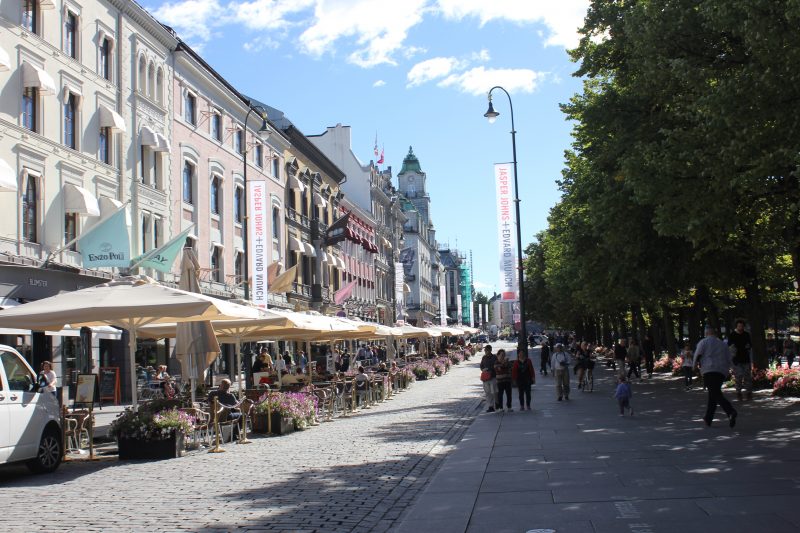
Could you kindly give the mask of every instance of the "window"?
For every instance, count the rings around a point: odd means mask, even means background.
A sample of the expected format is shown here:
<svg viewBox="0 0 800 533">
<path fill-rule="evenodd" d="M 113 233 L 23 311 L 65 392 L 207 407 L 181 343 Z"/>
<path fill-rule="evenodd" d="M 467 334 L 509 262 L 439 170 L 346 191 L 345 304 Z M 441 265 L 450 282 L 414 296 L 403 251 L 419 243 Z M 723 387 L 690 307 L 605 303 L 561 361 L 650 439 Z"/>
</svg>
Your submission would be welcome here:
<svg viewBox="0 0 800 533">
<path fill-rule="evenodd" d="M 193 125 L 196 125 L 196 97 L 191 93 L 187 92 L 184 101 L 184 117 L 185 121 Z"/>
<path fill-rule="evenodd" d="M 234 221 L 238 224 L 242 224 L 243 219 L 244 203 L 244 191 L 243 187 L 236 186 L 234 193 Z"/>
<path fill-rule="evenodd" d="M 212 138 L 218 141 L 222 141 L 222 119 L 221 115 L 217 112 L 212 112 L 211 119 L 211 134 Z"/>
<path fill-rule="evenodd" d="M 263 145 L 259 143 L 255 145 L 254 156 L 254 164 L 259 168 L 263 168 Z"/>
<path fill-rule="evenodd" d="M 193 204 L 193 187 L 194 169 L 194 165 L 188 161 L 185 161 L 184 165 L 182 181 L 183 181 L 183 201 L 188 204 Z"/>
<path fill-rule="evenodd" d="M 150 98 L 154 100 L 156 99 L 154 82 L 155 78 L 155 68 L 152 61 L 149 63 L 147 79 L 148 83 L 148 88 L 147 93 Z"/>
<path fill-rule="evenodd" d="M 100 59 L 99 72 L 102 77 L 107 80 L 111 81 L 111 41 L 107 38 L 103 38 L 100 47 Z"/>
<path fill-rule="evenodd" d="M 163 85 L 164 81 L 163 80 L 163 70 L 159 67 L 156 74 L 155 97 L 156 102 L 163 105 L 163 94 L 164 90 Z"/>
<path fill-rule="evenodd" d="M 73 243 L 69 245 L 68 249 L 72 251 L 76 251 L 76 243 L 72 242 L 77 238 L 77 231 L 78 217 L 77 213 L 65 213 L 64 234 L 64 244 Z"/>
<path fill-rule="evenodd" d="M 288 195 L 288 207 L 292 210 L 296 210 L 296 201 L 295 197 L 296 193 L 295 193 L 294 189 L 287 187 Z"/>
<path fill-rule="evenodd" d="M 77 130 L 75 120 L 76 122 L 76 96 L 70 92 L 64 104 L 64 145 L 73 149 L 77 149 Z"/>
<path fill-rule="evenodd" d="M 23 4 L 22 25 L 25 29 L 34 34 L 38 34 L 39 32 L 38 24 L 39 12 L 39 0 L 24 0 Z"/>
<path fill-rule="evenodd" d="M 163 220 L 159 217 L 153 216 L 153 241 L 154 247 L 158 247 L 162 244 Z"/>
<path fill-rule="evenodd" d="M 146 78 L 146 62 L 143 56 L 139 58 L 138 75 L 138 89 L 141 94 L 145 94 L 147 85 Z"/>
<path fill-rule="evenodd" d="M 236 251 L 234 263 L 236 283 L 238 284 L 243 279 L 244 273 L 243 275 L 244 269 L 244 260 L 242 251 Z"/>
<path fill-rule="evenodd" d="M 221 188 L 221 179 L 217 176 L 213 176 L 211 181 L 210 192 L 210 205 L 211 213 L 215 215 L 219 215 L 221 210 L 221 197 L 222 193 Z"/>
<path fill-rule="evenodd" d="M 301 214 L 304 216 L 308 216 L 308 196 L 306 191 L 309 189 L 304 189 L 301 193 Z"/>
<path fill-rule="evenodd" d="M 151 233 L 150 214 L 143 211 L 141 218 L 141 253 L 145 253 L 151 248 L 150 245 Z"/>
<path fill-rule="evenodd" d="M 101 127 L 99 133 L 99 158 L 102 163 L 111 164 L 111 154 L 112 134 L 109 127 Z"/>
<path fill-rule="evenodd" d="M 280 211 L 278 207 L 272 207 L 272 235 L 273 239 L 278 240 L 280 239 Z"/>
<path fill-rule="evenodd" d="M 212 280 L 216 282 L 221 282 L 222 278 L 221 265 L 221 248 L 217 246 L 212 247 L 211 260 L 211 270 Z"/>
<path fill-rule="evenodd" d="M 26 87 L 23 92 L 22 109 L 23 114 L 22 117 L 23 127 L 35 132 L 37 131 L 38 89 L 34 87 Z"/>
<path fill-rule="evenodd" d="M 29 242 L 37 243 L 38 200 L 37 202 L 38 195 L 36 178 L 28 174 L 26 189 L 22 199 L 23 229 L 23 239 Z"/>
<path fill-rule="evenodd" d="M 243 143 L 244 135 L 243 130 L 236 128 L 234 135 L 234 148 L 235 152 L 240 154 L 243 153 L 243 149 L 244 141 Z"/>
<path fill-rule="evenodd" d="M 7 378 L 10 391 L 31 392 L 35 392 L 35 377 L 26 366 L 18 355 L 12 352 L 3 350 L 0 354 L 0 366 L 4 367 Z"/>
<path fill-rule="evenodd" d="M 78 22 L 77 17 L 74 13 L 67 11 L 64 24 L 64 46 L 65 44 L 64 52 L 71 57 L 77 59 L 77 40 Z"/>
<path fill-rule="evenodd" d="M 280 160 L 276 157 L 278 156 L 273 156 L 272 161 L 271 159 L 272 165 L 272 171 L 273 177 L 277 178 L 275 179 L 280 179 Z"/>
</svg>

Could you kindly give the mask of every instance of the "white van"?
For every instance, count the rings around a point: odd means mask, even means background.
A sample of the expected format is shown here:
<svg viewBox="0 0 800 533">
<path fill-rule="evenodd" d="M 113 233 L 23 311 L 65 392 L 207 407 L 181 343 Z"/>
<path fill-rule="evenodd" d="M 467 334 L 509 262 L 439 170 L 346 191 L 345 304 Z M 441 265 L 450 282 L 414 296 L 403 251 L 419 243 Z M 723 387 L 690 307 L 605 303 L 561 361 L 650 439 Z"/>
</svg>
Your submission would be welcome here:
<svg viewBox="0 0 800 533">
<path fill-rule="evenodd" d="M 50 392 L 39 389 L 35 373 L 27 362 L 14 348 L 0 344 L 0 464 L 24 461 L 31 470 L 38 473 L 52 472 L 58 468 L 63 454 L 59 407 L 56 397 Z"/>
</svg>

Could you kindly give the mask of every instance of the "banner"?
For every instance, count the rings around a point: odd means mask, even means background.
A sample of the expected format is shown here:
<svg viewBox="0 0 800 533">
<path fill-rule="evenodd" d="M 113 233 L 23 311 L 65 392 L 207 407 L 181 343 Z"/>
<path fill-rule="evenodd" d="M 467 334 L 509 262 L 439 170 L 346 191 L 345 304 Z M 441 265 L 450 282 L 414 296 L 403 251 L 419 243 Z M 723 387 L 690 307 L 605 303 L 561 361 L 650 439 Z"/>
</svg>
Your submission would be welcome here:
<svg viewBox="0 0 800 533">
<path fill-rule="evenodd" d="M 334 303 L 337 305 L 342 305 L 352 294 L 357 283 L 357 280 L 353 280 L 342 288 L 334 293 Z"/>
<path fill-rule="evenodd" d="M 248 231 L 249 275 L 252 281 L 250 285 L 250 297 L 253 303 L 259 308 L 266 309 L 268 300 L 268 269 L 269 263 L 268 252 L 271 248 L 271 236 L 268 231 L 267 223 L 270 219 L 268 213 L 268 193 L 265 181 L 248 181 L 247 197 L 248 201 L 247 222 Z"/>
<path fill-rule="evenodd" d="M 445 285 L 441 284 L 439 288 L 440 318 L 440 326 L 447 326 L 447 322 L 448 314 L 447 316 L 446 296 L 446 292 Z"/>
<path fill-rule="evenodd" d="M 138 267 L 143 268 L 152 268 L 164 272 L 170 272 L 174 263 L 175 258 L 184 246 L 187 237 L 195 225 L 192 225 L 175 237 L 160 247 L 135 258 L 131 262 L 130 268 Z"/>
<path fill-rule="evenodd" d="M 462 307 L 462 298 L 461 294 L 457 294 L 457 325 L 461 325 L 462 323 L 463 318 Z"/>
<path fill-rule="evenodd" d="M 84 268 L 105 267 L 118 267 L 127 268 L 130 264 L 130 240 L 126 215 L 127 207 L 123 207 L 106 219 L 98 222 L 91 232 L 78 239 L 80 252 L 82 256 Z"/>
<path fill-rule="evenodd" d="M 513 241 L 513 234 L 512 209 L 513 201 L 511 193 L 511 164 L 510 163 L 495 164 L 495 170 L 497 201 L 498 232 L 500 259 L 500 285 L 501 301 L 517 301 L 517 280 L 515 247 Z"/>
<path fill-rule="evenodd" d="M 394 262 L 394 275 L 395 309 L 395 320 L 397 321 L 404 320 L 404 266 L 402 262 Z"/>
</svg>

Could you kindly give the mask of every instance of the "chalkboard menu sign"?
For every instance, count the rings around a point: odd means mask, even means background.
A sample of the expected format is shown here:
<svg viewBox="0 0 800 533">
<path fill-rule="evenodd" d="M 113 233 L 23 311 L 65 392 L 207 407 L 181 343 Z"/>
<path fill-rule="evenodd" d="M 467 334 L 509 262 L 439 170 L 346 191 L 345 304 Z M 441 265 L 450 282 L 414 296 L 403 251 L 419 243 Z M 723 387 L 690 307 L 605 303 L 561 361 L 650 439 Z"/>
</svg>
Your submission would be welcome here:
<svg viewBox="0 0 800 533">
<path fill-rule="evenodd" d="M 119 367 L 102 367 L 100 370 L 100 401 L 108 400 L 113 401 L 117 406 L 120 402 L 120 386 Z"/>
</svg>

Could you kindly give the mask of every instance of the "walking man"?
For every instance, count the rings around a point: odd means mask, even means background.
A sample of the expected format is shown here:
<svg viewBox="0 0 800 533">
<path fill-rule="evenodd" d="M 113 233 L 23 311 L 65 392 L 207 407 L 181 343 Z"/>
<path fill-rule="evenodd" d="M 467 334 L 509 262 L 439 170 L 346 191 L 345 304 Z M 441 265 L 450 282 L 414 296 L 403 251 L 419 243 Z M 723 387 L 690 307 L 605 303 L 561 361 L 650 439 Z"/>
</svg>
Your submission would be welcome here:
<svg viewBox="0 0 800 533">
<path fill-rule="evenodd" d="M 742 319 L 737 319 L 735 326 L 735 330 L 730 333 L 728 337 L 728 345 L 733 354 L 733 370 L 738 401 L 743 399 L 742 389 L 747 390 L 747 399 L 752 401 L 752 381 L 751 346 L 751 338 L 749 332 L 745 331 L 745 321 Z"/>
<path fill-rule="evenodd" d="M 480 363 L 480 369 L 482 372 L 487 371 L 490 375 L 490 379 L 483 381 L 483 385 L 487 407 L 487 412 L 494 412 L 497 395 L 497 383 L 495 367 L 497 360 L 496 356 L 492 352 L 492 346 L 487 344 L 484 348 L 484 354 Z"/>
<path fill-rule="evenodd" d="M 615 368 L 617 368 L 620 376 L 625 374 L 625 363 L 627 356 L 628 351 L 626 344 L 626 339 L 620 338 L 618 344 L 614 348 L 614 354 Z"/>
<path fill-rule="evenodd" d="M 555 351 L 552 356 L 551 368 L 553 370 L 556 382 L 557 400 L 562 402 L 562 398 L 569 400 L 570 385 L 569 364 L 569 356 L 565 351 L 562 343 L 558 343 L 554 347 Z"/>
<path fill-rule="evenodd" d="M 550 350 L 548 341 L 544 341 L 541 346 L 541 358 L 540 371 L 543 375 L 547 376 L 547 367 L 550 361 Z"/>
<path fill-rule="evenodd" d="M 707 325 L 705 329 L 705 338 L 698 343 L 694 355 L 694 367 L 702 369 L 704 383 L 708 391 L 708 402 L 706 412 L 703 419 L 707 426 L 711 426 L 717 405 L 721 406 L 729 418 L 729 424 L 732 429 L 736 425 L 737 412 L 723 394 L 721 388 L 729 372 L 731 365 L 730 351 L 726 343 L 718 338 L 716 330 L 713 326 Z"/>
</svg>

